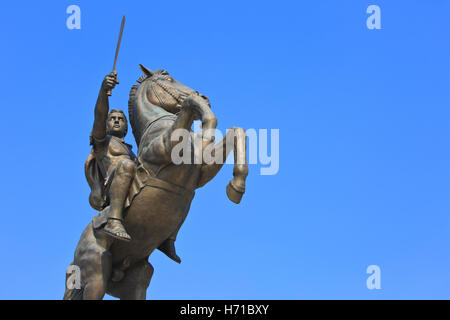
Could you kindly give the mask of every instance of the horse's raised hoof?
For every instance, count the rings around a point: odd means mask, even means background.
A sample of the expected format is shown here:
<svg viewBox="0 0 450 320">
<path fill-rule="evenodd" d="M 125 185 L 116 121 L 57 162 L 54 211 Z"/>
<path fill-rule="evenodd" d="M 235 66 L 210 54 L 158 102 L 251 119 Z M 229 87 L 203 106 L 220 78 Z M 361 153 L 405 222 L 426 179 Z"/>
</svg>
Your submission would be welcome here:
<svg viewBox="0 0 450 320">
<path fill-rule="evenodd" d="M 229 199 L 233 202 L 237 204 L 239 204 L 240 203 L 242 198 L 245 191 L 246 190 L 239 190 L 233 185 L 232 180 L 231 180 L 227 186 L 226 189 L 226 193 Z"/>
<path fill-rule="evenodd" d="M 103 228 L 98 231 L 100 231 L 116 239 L 129 242 L 130 240 L 131 242 L 131 238 L 124 228 L 122 224 L 119 220 L 113 219 L 108 219 L 107 223 Z"/>
</svg>

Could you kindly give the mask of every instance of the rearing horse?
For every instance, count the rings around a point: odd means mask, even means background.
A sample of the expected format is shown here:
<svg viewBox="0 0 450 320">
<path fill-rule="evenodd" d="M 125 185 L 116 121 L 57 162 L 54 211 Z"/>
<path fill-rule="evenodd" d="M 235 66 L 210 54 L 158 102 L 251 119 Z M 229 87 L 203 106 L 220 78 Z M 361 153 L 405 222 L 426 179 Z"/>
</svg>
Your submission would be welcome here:
<svg viewBox="0 0 450 320">
<path fill-rule="evenodd" d="M 138 157 L 139 165 L 131 187 L 127 205 L 124 212 L 124 226 L 133 239 L 129 242 L 115 240 L 94 228 L 95 220 L 86 227 L 77 245 L 72 264 L 80 269 L 81 288 L 66 287 L 64 299 L 102 299 L 106 293 L 121 299 L 146 299 L 146 294 L 153 272 L 153 267 L 148 261 L 150 254 L 168 239 L 174 240 L 188 213 L 195 189 L 200 188 L 213 179 L 222 167 L 230 151 L 234 151 L 234 164 L 233 177 L 226 189 L 227 197 L 235 203 L 239 203 L 245 191 L 245 181 L 248 174 L 248 168 L 246 160 L 246 134 L 242 128 L 231 128 L 222 140 L 214 145 L 214 131 L 217 125 L 217 119 L 213 113 L 208 99 L 194 90 L 178 82 L 164 70 L 152 71 L 140 65 L 144 74 L 130 91 L 129 108 L 129 117 L 138 148 Z M 201 120 L 202 131 L 196 134 L 191 131 L 192 124 L 195 119 Z M 197 147 L 201 153 L 211 155 L 196 162 Z M 173 161 L 174 156 L 182 157 L 183 161 Z"/>
</svg>

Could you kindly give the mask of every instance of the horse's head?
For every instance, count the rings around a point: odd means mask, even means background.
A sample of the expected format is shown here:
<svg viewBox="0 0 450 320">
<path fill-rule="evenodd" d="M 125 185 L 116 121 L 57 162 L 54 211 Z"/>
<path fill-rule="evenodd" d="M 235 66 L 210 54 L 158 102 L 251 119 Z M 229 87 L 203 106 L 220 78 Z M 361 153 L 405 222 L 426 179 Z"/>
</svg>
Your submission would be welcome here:
<svg viewBox="0 0 450 320">
<path fill-rule="evenodd" d="M 154 105 L 158 106 L 171 113 L 175 114 L 180 111 L 182 103 L 186 97 L 192 94 L 198 94 L 209 102 L 208 98 L 200 94 L 196 91 L 177 81 L 165 70 L 161 69 L 154 71 L 152 71 L 140 64 L 140 67 L 144 74 L 137 82 L 148 85 L 147 88 L 146 95 L 149 102 Z"/>
<path fill-rule="evenodd" d="M 183 101 L 190 95 L 196 94 L 202 97 L 209 103 L 209 99 L 205 96 L 200 94 L 196 91 L 179 82 L 169 75 L 168 71 L 160 69 L 153 72 L 142 65 L 138 65 L 144 74 L 136 81 L 140 84 L 133 86 L 130 92 L 129 107 L 129 117 L 135 138 L 138 145 L 142 134 L 148 124 L 159 118 L 165 114 L 177 114 L 181 109 Z"/>
</svg>

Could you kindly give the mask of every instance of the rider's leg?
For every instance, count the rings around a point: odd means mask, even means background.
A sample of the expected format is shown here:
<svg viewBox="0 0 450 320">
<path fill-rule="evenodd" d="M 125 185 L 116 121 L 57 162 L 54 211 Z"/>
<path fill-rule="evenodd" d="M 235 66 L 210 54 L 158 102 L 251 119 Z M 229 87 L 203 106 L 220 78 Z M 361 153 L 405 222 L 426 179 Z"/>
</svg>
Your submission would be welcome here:
<svg viewBox="0 0 450 320">
<path fill-rule="evenodd" d="M 109 206 L 108 222 L 104 228 L 104 231 L 122 240 L 130 240 L 131 238 L 127 233 L 122 224 L 124 204 L 130 188 L 131 183 L 135 174 L 136 166 L 134 162 L 128 159 L 123 159 L 118 165 L 114 174 L 113 180 L 111 183 L 109 190 L 110 208 Z"/>
<path fill-rule="evenodd" d="M 135 173 L 136 166 L 134 162 L 128 159 L 124 159 L 119 163 L 109 190 L 110 206 L 110 212 L 109 217 L 115 219 L 122 220 L 123 218 L 122 213 L 126 197 L 127 197 L 130 187 L 132 181 Z"/>
</svg>

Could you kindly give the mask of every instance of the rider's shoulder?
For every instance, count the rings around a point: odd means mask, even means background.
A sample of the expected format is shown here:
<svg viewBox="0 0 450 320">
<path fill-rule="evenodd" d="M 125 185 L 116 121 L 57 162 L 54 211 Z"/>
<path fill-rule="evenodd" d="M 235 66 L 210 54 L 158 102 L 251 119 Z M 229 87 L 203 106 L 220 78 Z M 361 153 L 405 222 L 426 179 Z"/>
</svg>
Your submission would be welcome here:
<svg viewBox="0 0 450 320">
<path fill-rule="evenodd" d="M 93 151 L 96 152 L 100 152 L 104 150 L 107 145 L 108 145 L 110 140 L 110 136 L 108 135 L 107 135 L 103 138 L 98 138 L 93 135 L 91 135 L 90 138 L 90 144 L 93 148 Z"/>
</svg>

